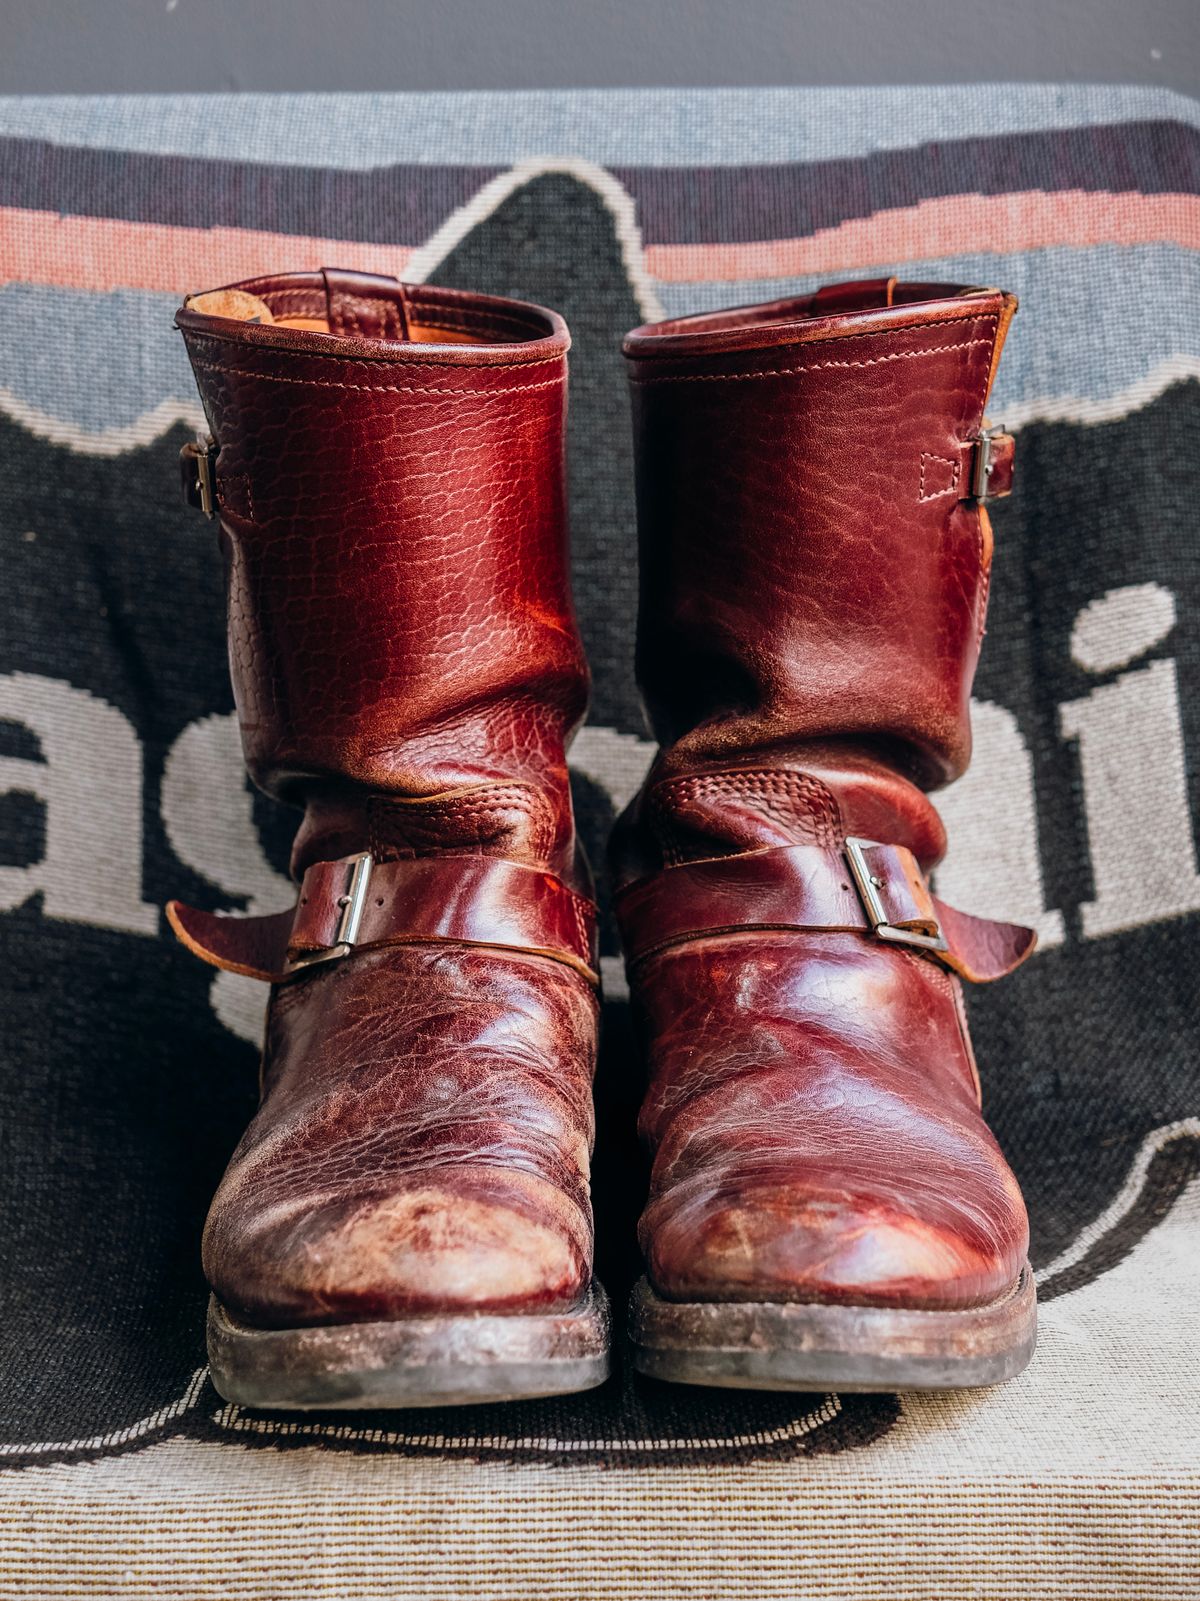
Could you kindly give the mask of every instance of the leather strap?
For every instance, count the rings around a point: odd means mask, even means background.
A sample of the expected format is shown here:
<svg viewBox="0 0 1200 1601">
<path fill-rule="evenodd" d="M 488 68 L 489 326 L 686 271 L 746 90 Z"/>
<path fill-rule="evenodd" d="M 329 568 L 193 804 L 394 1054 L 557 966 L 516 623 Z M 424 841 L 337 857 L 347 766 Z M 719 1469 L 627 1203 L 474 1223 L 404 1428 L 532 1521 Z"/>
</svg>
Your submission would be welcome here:
<svg viewBox="0 0 1200 1601">
<path fill-rule="evenodd" d="M 330 332 L 342 336 L 361 336 L 406 342 L 409 336 L 404 289 L 395 278 L 324 267 L 321 272 L 326 294 L 326 315 Z"/>
<path fill-rule="evenodd" d="M 1030 955 L 1037 939 L 1032 930 L 955 911 L 932 895 L 913 854 L 903 847 L 851 840 L 844 851 L 813 845 L 798 845 L 672 866 L 623 890 L 615 903 L 627 957 L 632 964 L 677 943 L 754 928 L 858 933 L 916 950 L 939 961 L 969 981 L 990 982 L 1009 973 Z"/>
<path fill-rule="evenodd" d="M 296 907 L 277 914 L 250 917 L 201 911 L 173 901 L 167 905 L 168 921 L 186 948 L 212 965 L 272 983 L 286 981 L 313 966 L 360 950 L 431 941 L 493 947 L 542 955 L 569 965 L 597 983 L 595 907 L 553 874 L 500 858 L 441 857 L 376 863 L 369 856 L 312 865 L 305 873 Z"/>
</svg>

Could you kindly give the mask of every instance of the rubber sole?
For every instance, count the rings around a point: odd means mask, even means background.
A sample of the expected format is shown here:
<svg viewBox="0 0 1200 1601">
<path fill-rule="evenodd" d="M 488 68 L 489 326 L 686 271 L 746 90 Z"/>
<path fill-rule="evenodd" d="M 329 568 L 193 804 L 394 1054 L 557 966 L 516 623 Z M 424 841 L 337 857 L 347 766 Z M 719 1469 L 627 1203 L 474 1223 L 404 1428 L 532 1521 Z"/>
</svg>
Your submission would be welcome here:
<svg viewBox="0 0 1200 1601">
<path fill-rule="evenodd" d="M 994 1303 L 970 1309 L 942 1311 L 851 1305 L 748 1302 L 682 1303 L 660 1299 L 644 1277 L 634 1289 L 631 1305 L 631 1329 L 635 1366 L 646 1375 L 667 1381 L 710 1386 L 790 1391 L 830 1389 L 848 1392 L 963 1389 L 996 1385 L 1018 1374 L 1029 1362 L 1036 1344 L 1036 1290 L 1028 1263 L 1011 1289 Z"/>
<path fill-rule="evenodd" d="M 530 1316 L 461 1315 L 286 1329 L 262 1329 L 242 1323 L 213 1297 L 208 1308 L 207 1341 L 212 1382 L 224 1400 L 257 1409 L 371 1410 L 476 1404 L 550 1396 L 588 1390 L 608 1377 L 612 1317 L 602 1286 L 594 1283 L 585 1299 L 569 1312 Z"/>
</svg>

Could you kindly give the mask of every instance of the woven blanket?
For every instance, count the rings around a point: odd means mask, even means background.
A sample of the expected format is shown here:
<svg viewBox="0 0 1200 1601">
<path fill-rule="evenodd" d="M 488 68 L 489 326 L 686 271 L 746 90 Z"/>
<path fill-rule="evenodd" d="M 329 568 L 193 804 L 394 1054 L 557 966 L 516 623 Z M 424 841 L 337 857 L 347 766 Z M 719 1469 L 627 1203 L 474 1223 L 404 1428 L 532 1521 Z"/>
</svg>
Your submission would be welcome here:
<svg viewBox="0 0 1200 1601">
<path fill-rule="evenodd" d="M 1160 90 L 966 88 L 0 100 L 0 1223 L 0 1597 L 237 1597 L 846 1598 L 850 1600 L 1200 1597 L 1200 1283 L 1200 1095 L 1196 1067 L 1200 866 L 1200 104 Z M 592 860 L 652 756 L 631 673 L 636 588 L 629 427 L 619 337 L 644 319 L 802 292 L 832 278 L 898 274 L 1003 287 L 1022 297 L 990 412 L 1018 435 L 1017 492 L 997 507 L 992 612 L 976 690 L 974 765 L 939 801 L 953 842 L 936 887 L 963 909 L 1037 925 L 1041 949 L 1019 975 L 969 997 L 988 1113 L 1028 1195 L 1042 1311 L 1035 1363 L 1008 1387 L 960 1395 L 783 1395 L 677 1388 L 635 1379 L 619 1350 L 616 1377 L 593 1394 L 515 1405 L 380 1416 L 258 1415 L 224 1405 L 205 1378 L 198 1238 L 209 1196 L 255 1101 L 262 991 L 190 960 L 164 929 L 163 901 L 267 912 L 291 903 L 285 864 L 294 821 L 244 782 L 225 660 L 221 569 L 208 526 L 177 504 L 177 451 L 202 421 L 172 313 L 182 294 L 266 271 L 353 267 L 535 300 L 562 310 L 572 327 L 571 503 L 578 610 L 596 681 L 590 718 L 571 751 L 581 825 Z M 638 1089 L 615 935 L 604 922 L 606 1003 L 595 1186 L 601 1273 L 619 1303 L 638 1268 L 632 1233 L 646 1177 L 632 1128 Z"/>
</svg>

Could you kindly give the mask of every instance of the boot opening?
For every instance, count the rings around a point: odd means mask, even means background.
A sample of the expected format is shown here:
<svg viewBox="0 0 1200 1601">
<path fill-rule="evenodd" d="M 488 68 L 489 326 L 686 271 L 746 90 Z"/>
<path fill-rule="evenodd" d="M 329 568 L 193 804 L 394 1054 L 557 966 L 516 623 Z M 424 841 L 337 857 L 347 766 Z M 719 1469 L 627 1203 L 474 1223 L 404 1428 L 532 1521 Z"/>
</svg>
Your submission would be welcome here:
<svg viewBox="0 0 1200 1601">
<path fill-rule="evenodd" d="M 446 290 L 363 276 L 326 272 L 260 279 L 187 297 L 185 309 L 205 316 L 333 336 L 382 339 L 394 342 L 462 346 L 508 345 L 540 340 L 557 332 L 555 320 L 535 307 L 509 302 L 489 303 L 485 297 L 472 296 L 469 301 Z"/>
</svg>

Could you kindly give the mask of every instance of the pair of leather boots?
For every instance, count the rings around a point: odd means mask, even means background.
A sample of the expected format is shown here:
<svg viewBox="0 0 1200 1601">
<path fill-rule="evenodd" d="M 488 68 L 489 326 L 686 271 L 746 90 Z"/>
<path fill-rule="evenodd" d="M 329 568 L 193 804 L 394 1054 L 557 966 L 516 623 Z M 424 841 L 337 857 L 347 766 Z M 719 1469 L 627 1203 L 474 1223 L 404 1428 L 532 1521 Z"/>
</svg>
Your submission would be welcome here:
<svg viewBox="0 0 1200 1601">
<path fill-rule="evenodd" d="M 178 315 L 213 437 L 184 451 L 186 494 L 218 521 L 228 574 L 230 663 L 246 759 L 255 784 L 303 811 L 292 858 L 299 902 L 276 917 L 219 916 L 171 905 L 174 929 L 205 960 L 271 984 L 260 1105 L 214 1199 L 204 1238 L 212 1376 L 227 1399 L 275 1407 L 410 1406 L 564 1393 L 601 1383 L 609 1370 L 609 1309 L 594 1277 L 589 1175 L 599 994 L 593 886 L 575 838 L 565 749 L 584 712 L 589 683 L 570 596 L 564 487 L 568 330 L 556 313 L 514 301 L 331 271 L 262 278 L 190 298 Z M 633 395 L 641 572 L 637 673 L 660 753 L 612 837 L 616 904 L 647 1081 L 639 1128 L 654 1157 L 630 1327 L 637 1367 L 669 1381 L 787 1389 L 960 1387 L 1004 1380 L 1028 1361 L 1036 1330 L 1026 1214 L 1018 1187 L 983 1119 L 960 982 L 997 979 L 1030 952 L 1032 933 L 950 910 L 926 882 L 946 843 L 928 791 L 962 773 L 970 754 L 969 692 L 983 630 L 993 541 L 984 502 L 1011 485 L 1012 438 L 986 430 L 983 410 L 1016 300 L 993 290 L 889 280 L 834 285 L 808 297 L 641 327 L 625 339 Z"/>
</svg>

